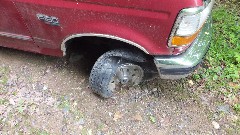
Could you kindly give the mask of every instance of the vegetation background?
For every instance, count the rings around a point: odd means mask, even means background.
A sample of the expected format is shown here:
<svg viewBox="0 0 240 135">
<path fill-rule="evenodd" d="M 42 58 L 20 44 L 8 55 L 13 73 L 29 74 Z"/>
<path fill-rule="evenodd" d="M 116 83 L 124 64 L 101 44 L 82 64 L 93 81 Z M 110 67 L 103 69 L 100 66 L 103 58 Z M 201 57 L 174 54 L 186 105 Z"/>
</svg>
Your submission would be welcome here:
<svg viewBox="0 0 240 135">
<path fill-rule="evenodd" d="M 214 33 L 210 49 L 202 67 L 197 74 L 193 75 L 194 80 L 199 83 L 205 86 L 209 91 L 213 92 L 217 92 L 220 101 L 230 103 L 235 110 L 238 114 L 240 111 L 240 52 L 240 0 L 217 0 L 213 12 L 213 27 Z"/>
</svg>

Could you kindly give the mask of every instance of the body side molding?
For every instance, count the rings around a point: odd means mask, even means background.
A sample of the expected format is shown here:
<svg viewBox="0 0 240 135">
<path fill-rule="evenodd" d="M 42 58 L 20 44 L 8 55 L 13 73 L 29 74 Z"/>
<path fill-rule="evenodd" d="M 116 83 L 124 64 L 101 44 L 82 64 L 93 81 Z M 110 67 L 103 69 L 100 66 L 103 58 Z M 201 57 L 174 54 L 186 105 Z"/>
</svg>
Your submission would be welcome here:
<svg viewBox="0 0 240 135">
<path fill-rule="evenodd" d="M 29 36 L 28 36 L 17 34 L 8 33 L 4 32 L 0 32 L 0 36 L 11 38 L 23 40 L 28 41 L 32 41 L 32 38 Z"/>
</svg>

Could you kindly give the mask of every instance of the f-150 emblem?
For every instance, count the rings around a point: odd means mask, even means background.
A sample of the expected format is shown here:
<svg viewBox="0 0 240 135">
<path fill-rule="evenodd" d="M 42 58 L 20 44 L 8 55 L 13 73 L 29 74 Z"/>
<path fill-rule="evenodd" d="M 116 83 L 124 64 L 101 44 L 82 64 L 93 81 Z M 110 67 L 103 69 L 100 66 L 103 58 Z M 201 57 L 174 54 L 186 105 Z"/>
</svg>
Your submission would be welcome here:
<svg viewBox="0 0 240 135">
<path fill-rule="evenodd" d="M 49 24 L 55 26 L 59 26 L 60 24 L 58 18 L 53 16 L 50 16 L 42 14 L 37 14 L 37 18 L 42 21 L 46 23 L 47 24 Z"/>
</svg>

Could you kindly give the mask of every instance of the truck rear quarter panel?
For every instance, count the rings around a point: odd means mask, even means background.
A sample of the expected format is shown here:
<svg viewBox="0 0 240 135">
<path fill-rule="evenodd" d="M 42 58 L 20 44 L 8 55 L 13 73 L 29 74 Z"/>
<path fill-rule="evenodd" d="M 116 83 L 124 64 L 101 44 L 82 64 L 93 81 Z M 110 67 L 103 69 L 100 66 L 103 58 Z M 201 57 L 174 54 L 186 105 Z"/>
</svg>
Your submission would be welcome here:
<svg viewBox="0 0 240 135">
<path fill-rule="evenodd" d="M 59 56 L 63 55 L 60 49 L 63 40 L 72 35 L 85 33 L 104 34 L 119 37 L 136 43 L 140 45 L 151 55 L 171 55 L 172 49 L 167 47 L 168 38 L 177 15 L 180 10 L 187 7 L 202 6 L 202 0 L 135 0 L 47 0 L 13 0 L 15 4 L 25 21 L 31 33 L 35 43 L 41 48 L 41 53 L 47 54 L 51 52 L 54 55 Z M 38 20 L 36 16 L 38 13 L 59 18 L 60 26 L 52 26 L 43 22 Z"/>
<path fill-rule="evenodd" d="M 0 3 L 0 46 L 1 46 L 18 49 L 26 50 L 34 52 L 38 52 L 37 51 L 38 48 L 36 48 L 31 37 L 31 35 L 27 29 L 27 28 L 23 20 L 18 12 L 18 11 L 10 0 L 1 0 Z"/>
</svg>

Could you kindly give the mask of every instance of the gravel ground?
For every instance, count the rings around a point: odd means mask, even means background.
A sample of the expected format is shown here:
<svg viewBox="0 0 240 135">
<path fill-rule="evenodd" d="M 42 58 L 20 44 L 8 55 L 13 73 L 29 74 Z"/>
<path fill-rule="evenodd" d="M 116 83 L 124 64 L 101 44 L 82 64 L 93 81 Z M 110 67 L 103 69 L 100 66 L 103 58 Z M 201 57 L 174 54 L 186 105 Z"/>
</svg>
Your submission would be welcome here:
<svg viewBox="0 0 240 135">
<path fill-rule="evenodd" d="M 123 88 L 111 99 L 104 100 L 92 93 L 88 86 L 88 78 L 92 63 L 83 56 L 76 56 L 72 59 L 73 63 L 66 66 L 64 66 L 62 59 L 3 48 L 0 48 L 0 135 L 25 134 L 38 134 L 36 135 L 61 134 L 105 135 L 111 134 L 122 135 L 131 134 L 136 135 L 146 134 L 150 135 L 173 134 L 238 134 L 238 125 L 232 122 L 240 119 L 234 113 L 228 105 L 216 105 L 214 99 L 214 93 L 202 92 L 200 93 L 195 91 L 204 91 L 202 87 L 196 86 L 190 79 L 184 79 L 176 81 L 155 79 L 135 87 Z"/>
</svg>

